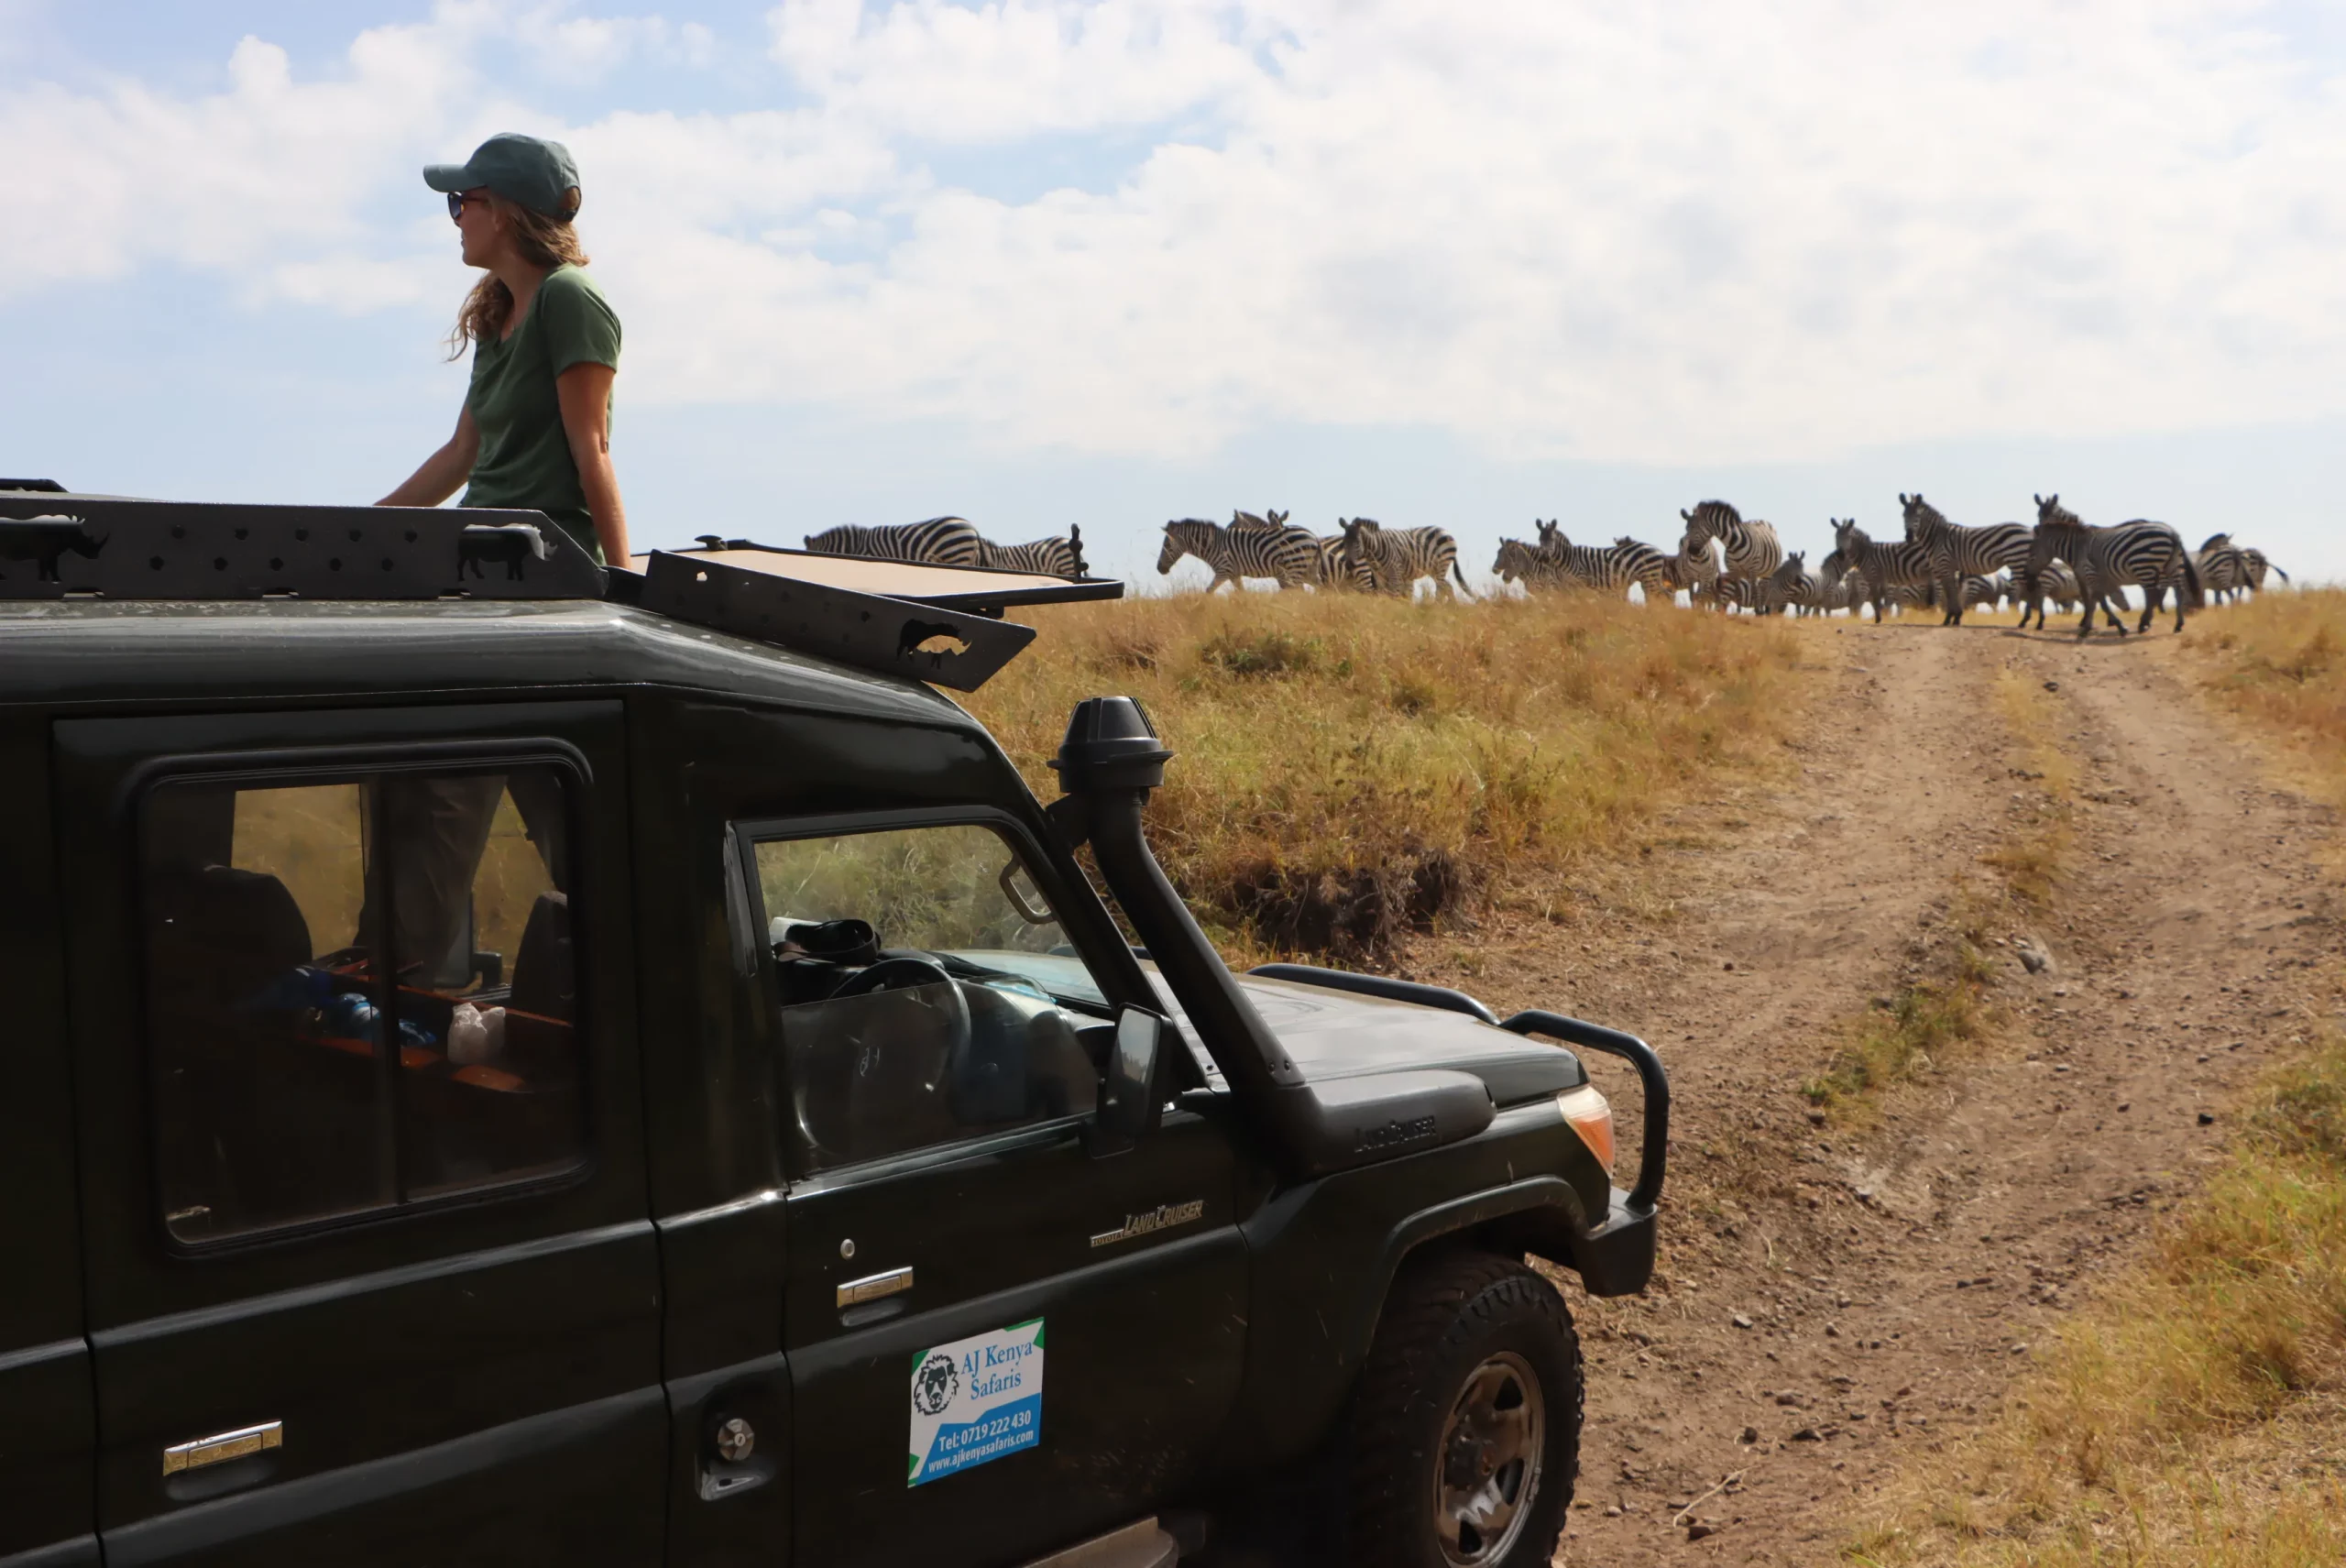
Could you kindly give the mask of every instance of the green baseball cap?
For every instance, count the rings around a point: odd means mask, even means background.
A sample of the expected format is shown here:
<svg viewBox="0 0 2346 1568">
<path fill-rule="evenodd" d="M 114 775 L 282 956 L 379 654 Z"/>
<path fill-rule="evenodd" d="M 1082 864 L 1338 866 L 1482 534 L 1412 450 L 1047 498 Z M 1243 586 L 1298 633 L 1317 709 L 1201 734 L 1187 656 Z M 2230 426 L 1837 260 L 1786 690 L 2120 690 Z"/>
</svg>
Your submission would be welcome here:
<svg viewBox="0 0 2346 1568">
<path fill-rule="evenodd" d="M 426 185 L 438 192 L 456 192 L 482 188 L 546 216 L 566 220 L 576 214 L 580 201 L 578 170 L 568 150 L 562 144 L 516 133 L 500 133 L 485 141 L 463 165 L 432 165 L 422 170 Z"/>
</svg>

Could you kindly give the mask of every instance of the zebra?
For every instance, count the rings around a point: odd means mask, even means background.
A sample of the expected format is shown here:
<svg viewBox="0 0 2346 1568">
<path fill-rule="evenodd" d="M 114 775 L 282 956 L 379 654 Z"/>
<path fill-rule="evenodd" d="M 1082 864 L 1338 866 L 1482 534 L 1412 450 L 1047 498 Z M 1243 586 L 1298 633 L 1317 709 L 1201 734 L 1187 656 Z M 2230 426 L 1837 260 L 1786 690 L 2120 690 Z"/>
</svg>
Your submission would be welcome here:
<svg viewBox="0 0 2346 1568">
<path fill-rule="evenodd" d="M 1310 584 L 1318 567 L 1316 554 L 1286 532 L 1262 529 L 1229 529 L 1207 520 L 1187 519 L 1168 521 L 1157 564 L 1159 575 L 1168 575 L 1185 554 L 1196 556 L 1213 572 L 1208 593 L 1246 578 L 1272 578 L 1283 588 Z"/>
<path fill-rule="evenodd" d="M 1682 537 L 1677 554 L 1664 558 L 1663 585 L 1673 599 L 1676 591 L 1683 589 L 1688 593 L 1690 605 L 1698 608 L 1711 596 L 1709 590 L 1720 574 L 1716 543 L 1709 540 L 1702 541 L 1698 547 L 1691 539 Z"/>
<path fill-rule="evenodd" d="M 2011 580 L 2007 575 L 2001 573 L 1994 577 L 1975 574 L 1965 575 L 1959 579 L 1958 597 L 1964 609 L 1998 609 L 2009 591 Z"/>
<path fill-rule="evenodd" d="M 1803 564 L 1805 552 L 1789 554 L 1770 579 L 1782 601 L 1782 606 L 1792 609 L 1797 618 L 1821 614 L 1825 608 L 1824 585 L 1819 576 L 1807 571 Z"/>
<path fill-rule="evenodd" d="M 984 544 L 976 528 L 963 518 L 947 516 L 908 525 L 877 526 L 843 525 L 805 537 L 805 548 L 812 553 L 951 566 L 980 565 Z"/>
<path fill-rule="evenodd" d="M 2219 604 L 2229 602 L 2244 593 L 2246 566 L 2243 553 L 2231 543 L 2228 532 L 2210 535 L 2191 555 L 2198 569 L 2204 597 Z M 2180 570 L 2171 569 L 2157 589 L 2162 598 L 2169 586 L 2179 586 Z"/>
<path fill-rule="evenodd" d="M 1288 523 L 1289 512 L 1269 509 L 1260 515 L 1235 509 L 1230 527 L 1233 532 L 1244 530 L 1279 533 L 1311 552 L 1312 570 L 1310 581 L 1315 587 L 1365 590 L 1372 587 L 1364 568 L 1346 554 L 1343 535 L 1321 536 L 1305 528 Z"/>
<path fill-rule="evenodd" d="M 2038 521 L 2028 569 L 2027 600 L 2035 605 L 2037 576 L 2054 556 L 2067 561 L 2077 576 L 2086 609 L 2077 636 L 2089 637 L 2097 608 L 2123 636 L 2127 629 L 2104 595 L 2120 594 L 2127 583 L 2143 586 L 2146 598 L 2138 631 L 2146 632 L 2163 598 L 2163 585 L 2170 573 L 2179 571 L 2176 631 L 2184 629 L 2187 602 L 2198 608 L 2204 600 L 2198 569 L 2175 530 L 2163 523 L 2139 519 L 2112 527 L 2091 527 L 2062 506 L 2056 494 L 2036 497 Z M 2035 609 L 2041 630 L 2044 612 Z"/>
<path fill-rule="evenodd" d="M 1990 576 L 1998 572 L 2024 566 L 2034 543 L 2028 530 L 2017 522 L 2004 522 L 1979 529 L 1954 525 L 1918 492 L 1910 497 L 1900 492 L 1906 538 L 1929 551 L 1934 581 L 1943 612 L 1942 625 L 1960 625 L 1964 609 L 1969 607 L 1957 580 L 1967 576 Z"/>
<path fill-rule="evenodd" d="M 1455 541 L 1446 530 L 1431 526 L 1387 532 L 1374 519 L 1340 520 L 1347 552 L 1377 591 L 1406 597 L 1412 595 L 1419 578 L 1433 577 L 1438 596 L 1472 598 L 1458 563 Z M 1455 577 L 1460 592 L 1454 595 L 1444 572 Z"/>
<path fill-rule="evenodd" d="M 1781 614 L 1787 603 L 1784 587 L 1777 576 L 1772 575 L 1752 580 L 1722 575 L 1710 587 L 1722 609 L 1731 613 L 1738 607 L 1756 615 Z"/>
<path fill-rule="evenodd" d="M 1535 554 L 1548 565 L 1570 581 L 1603 591 L 1625 593 L 1631 583 L 1643 584 L 1649 602 L 1659 602 L 1664 592 L 1665 557 L 1653 547 L 1622 535 L 1612 547 L 1574 546 L 1562 532 L 1559 520 L 1534 521 L 1541 540 Z"/>
<path fill-rule="evenodd" d="M 1935 589 L 1928 551 L 1924 546 L 1909 542 L 1877 543 L 1852 520 L 1828 520 L 1835 532 L 1837 553 L 1865 577 L 1866 597 L 1872 604 L 1878 624 L 1882 620 L 1886 603 L 1897 603 L 1900 590 Z"/>
<path fill-rule="evenodd" d="M 1068 536 L 1047 538 L 1014 545 L 1001 545 L 981 538 L 978 565 L 997 569 L 1020 571 L 1080 579 L 1090 576 L 1083 554 L 1080 525 L 1071 525 Z"/>
<path fill-rule="evenodd" d="M 1374 587 L 1365 563 L 1355 561 L 1348 550 L 1344 534 L 1341 532 L 1328 536 L 1312 535 L 1317 560 L 1317 584 L 1325 588 L 1340 591 L 1372 591 Z"/>
<path fill-rule="evenodd" d="M 2253 546 L 2242 550 L 2245 586 L 2260 594 L 2264 591 L 2265 576 L 2268 571 L 2279 576 L 2286 584 L 2291 580 L 2286 571 L 2272 564 L 2261 551 Z"/>
<path fill-rule="evenodd" d="M 2055 560 L 2039 575 L 2041 587 L 2047 601 L 2065 614 L 2077 608 L 2081 602 L 2081 589 L 2074 572 L 2066 563 Z"/>
<path fill-rule="evenodd" d="M 1854 613 L 1864 599 L 1863 576 L 1848 562 L 1843 552 L 1836 548 L 1826 554 L 1820 564 L 1817 575 L 1820 581 L 1820 601 L 1824 611 L 1848 610 Z"/>
<path fill-rule="evenodd" d="M 1518 539 L 1502 538 L 1491 570 L 1505 583 L 1522 583 L 1527 591 L 1537 592 L 1565 586 L 1565 579 L 1561 565 L 1535 547 Z"/>
<path fill-rule="evenodd" d="M 1754 580 L 1769 576 L 1781 564 L 1782 549 L 1773 524 L 1756 520 L 1747 522 L 1733 505 L 1718 500 L 1708 500 L 1698 503 L 1690 512 L 1682 509 L 1681 516 L 1685 524 L 1685 539 L 1698 547 L 1710 539 L 1717 539 L 1725 550 L 1722 576 Z"/>
</svg>

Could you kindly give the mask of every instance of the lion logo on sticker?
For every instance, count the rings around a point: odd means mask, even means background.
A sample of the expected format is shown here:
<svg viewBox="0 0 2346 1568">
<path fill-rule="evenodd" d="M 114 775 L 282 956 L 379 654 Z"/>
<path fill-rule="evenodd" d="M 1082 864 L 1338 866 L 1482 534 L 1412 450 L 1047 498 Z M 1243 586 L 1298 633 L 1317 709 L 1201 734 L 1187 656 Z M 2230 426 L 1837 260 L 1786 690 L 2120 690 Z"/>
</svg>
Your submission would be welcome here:
<svg viewBox="0 0 2346 1568">
<path fill-rule="evenodd" d="M 923 1416 L 935 1416 L 943 1410 L 958 1393 L 959 1375 L 952 1356 L 932 1354 L 915 1374 L 912 1391 L 915 1407 Z"/>
</svg>

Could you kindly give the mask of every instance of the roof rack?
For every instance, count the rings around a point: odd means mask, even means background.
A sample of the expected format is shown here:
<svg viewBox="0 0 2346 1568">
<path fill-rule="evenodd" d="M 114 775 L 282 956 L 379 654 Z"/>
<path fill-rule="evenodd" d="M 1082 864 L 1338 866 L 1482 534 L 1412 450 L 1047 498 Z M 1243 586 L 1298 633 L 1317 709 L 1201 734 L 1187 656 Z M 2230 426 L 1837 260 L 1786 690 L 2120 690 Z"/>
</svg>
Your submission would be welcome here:
<svg viewBox="0 0 2346 1568">
<path fill-rule="evenodd" d="M 600 598 L 604 573 L 576 543 L 538 511 L 195 503 L 81 495 L 16 481 L 16 491 L 0 488 L 0 601 L 84 597 L 115 600 L 233 600 L 288 598 L 320 600 L 410 600 L 457 597 L 500 599 Z"/>
<path fill-rule="evenodd" d="M 702 551 L 654 552 L 626 568 L 599 568 L 576 541 L 540 512 L 476 509 L 283 506 L 178 502 L 70 493 L 44 480 L 0 480 L 0 600 L 214 601 L 283 598 L 317 601 L 604 599 L 861 668 L 974 691 L 1035 639 L 1035 630 L 1001 620 L 1005 607 L 1121 598 L 1122 582 L 825 555 L 715 538 Z"/>
</svg>

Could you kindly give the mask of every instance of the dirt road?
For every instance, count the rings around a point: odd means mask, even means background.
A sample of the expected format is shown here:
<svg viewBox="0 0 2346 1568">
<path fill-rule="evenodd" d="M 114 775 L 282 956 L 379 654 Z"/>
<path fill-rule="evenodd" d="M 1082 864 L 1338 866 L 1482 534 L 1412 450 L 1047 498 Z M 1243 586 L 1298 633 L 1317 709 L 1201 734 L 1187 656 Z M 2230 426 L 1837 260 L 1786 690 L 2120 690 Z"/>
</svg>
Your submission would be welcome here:
<svg viewBox="0 0 2346 1568">
<path fill-rule="evenodd" d="M 2281 789 L 2190 691 L 2172 637 L 2077 644 L 1987 628 L 1812 626 L 1825 683 L 1795 782 L 1690 811 L 1650 849 L 1651 882 L 1677 902 L 1673 919 L 1571 925 L 1502 919 L 1477 936 L 1471 975 L 1428 952 L 1418 969 L 1510 1005 L 1555 1005 L 1640 1032 L 1671 1063 L 1679 1109 L 1661 1280 L 1636 1302 L 1575 1301 L 1590 1369 L 1582 1477 L 1562 1563 L 1825 1563 L 1861 1495 L 1914 1446 L 1938 1443 L 1990 1413 L 2031 1343 L 2181 1194 L 2225 1130 L 2230 1097 L 2331 1000 L 2315 989 L 2339 948 L 2341 902 L 2314 866 L 2330 814 Z M 2030 783 L 1993 688 L 2007 663 L 2049 693 L 2055 734 L 2077 760 L 2077 837 L 2066 891 L 2027 931 L 2055 959 L 2038 975 L 1998 945 L 1998 1036 L 1978 1058 L 1890 1098 L 1880 1124 L 1860 1134 L 1816 1122 L 1800 1089 L 1826 1061 L 1837 1026 L 1927 967 L 1955 887 L 2028 809 Z"/>
</svg>

